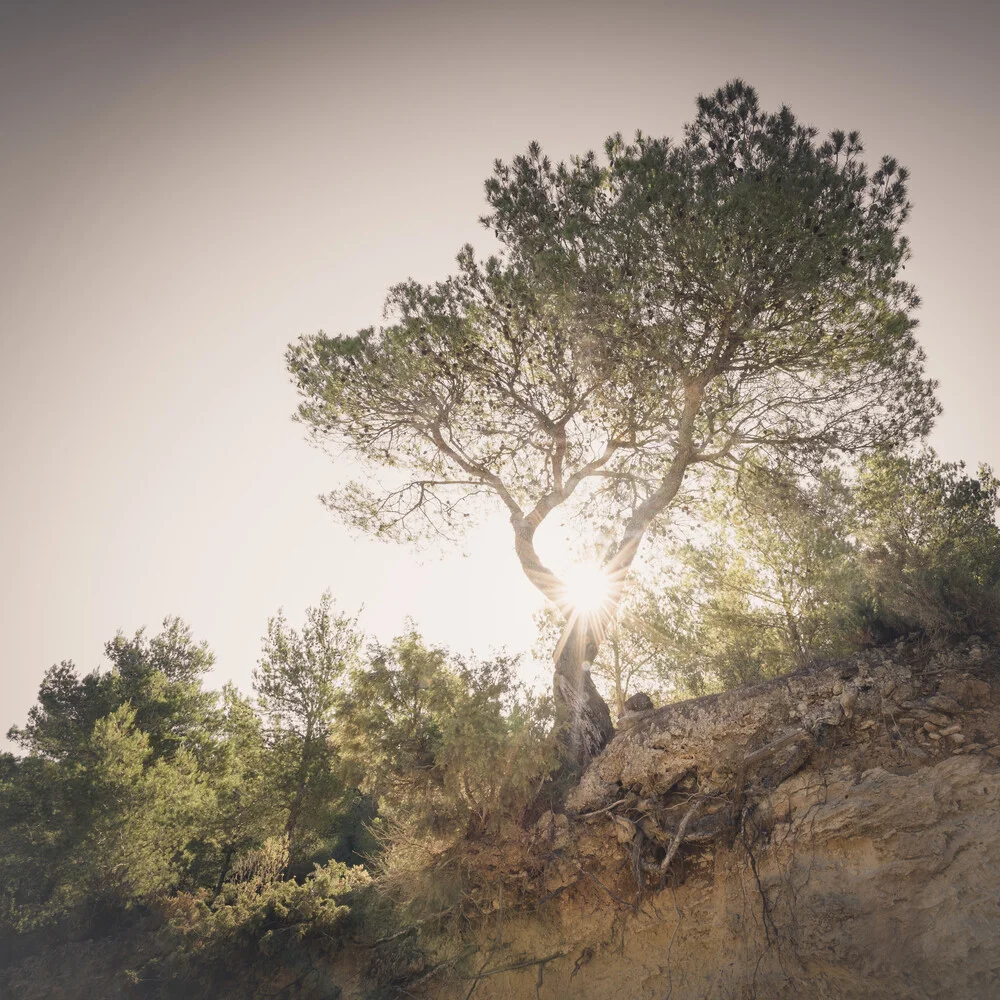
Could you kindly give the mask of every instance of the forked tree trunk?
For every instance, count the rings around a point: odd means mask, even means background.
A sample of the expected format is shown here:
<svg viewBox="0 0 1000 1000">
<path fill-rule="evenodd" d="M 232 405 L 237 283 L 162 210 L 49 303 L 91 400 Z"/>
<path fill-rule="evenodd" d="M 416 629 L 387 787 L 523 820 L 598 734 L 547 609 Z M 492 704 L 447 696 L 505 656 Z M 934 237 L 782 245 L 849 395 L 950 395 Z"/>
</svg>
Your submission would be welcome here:
<svg viewBox="0 0 1000 1000">
<path fill-rule="evenodd" d="M 621 599 L 625 582 L 646 531 L 653 521 L 677 495 L 688 467 L 695 458 L 693 439 L 694 424 L 709 377 L 704 375 L 685 386 L 685 402 L 679 422 L 677 451 L 658 487 L 632 513 L 625 525 L 621 541 L 605 565 L 611 589 L 609 610 L 594 618 L 579 614 L 569 605 L 565 586 L 553 572 L 541 562 L 534 545 L 534 534 L 546 515 L 570 495 L 572 490 L 559 494 L 563 487 L 539 501 L 534 511 L 525 516 L 506 492 L 514 535 L 515 550 L 526 577 L 566 615 L 567 623 L 555 655 L 554 697 L 564 730 L 566 763 L 583 767 L 604 748 L 614 731 L 609 708 L 595 687 L 589 669 Z"/>
</svg>

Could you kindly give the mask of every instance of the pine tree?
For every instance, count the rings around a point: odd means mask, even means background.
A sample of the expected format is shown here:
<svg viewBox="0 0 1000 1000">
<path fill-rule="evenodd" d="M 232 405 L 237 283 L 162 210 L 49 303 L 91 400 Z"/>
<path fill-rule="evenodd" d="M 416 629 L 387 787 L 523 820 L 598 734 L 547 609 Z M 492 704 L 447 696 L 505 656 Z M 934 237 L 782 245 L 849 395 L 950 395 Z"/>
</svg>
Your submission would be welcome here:
<svg viewBox="0 0 1000 1000">
<path fill-rule="evenodd" d="M 581 762 L 598 750 L 611 731 L 609 715 L 586 670 L 598 652 L 643 538 L 661 523 L 688 483 L 760 452 L 808 458 L 906 440 L 927 430 L 937 409 L 913 333 L 916 293 L 899 276 L 910 250 L 901 230 L 909 212 L 906 170 L 888 156 L 869 173 L 858 134 L 835 131 L 823 142 L 786 107 L 767 114 L 753 89 L 738 80 L 697 101 L 697 113 L 680 142 L 638 135 L 633 143 L 609 138 L 603 161 L 591 153 L 554 166 L 536 143 L 510 164 L 498 162 L 485 190 L 491 212 L 483 220 L 501 245 L 499 254 L 480 261 L 469 246 L 459 252 L 457 274 L 431 286 L 407 281 L 390 290 L 386 326 L 343 337 L 306 336 L 288 350 L 288 365 L 303 399 L 297 415 L 317 438 L 347 449 L 372 475 L 331 494 L 326 502 L 350 524 L 386 536 L 453 535 L 490 501 L 509 516 L 513 548 L 527 577 L 560 611 L 565 625 L 555 658 L 555 690 L 571 722 L 569 755 Z M 541 561 L 535 546 L 537 529 L 559 508 L 584 524 L 601 524 L 612 539 L 602 558 L 610 596 L 598 614 L 578 614 L 568 585 Z"/>
</svg>

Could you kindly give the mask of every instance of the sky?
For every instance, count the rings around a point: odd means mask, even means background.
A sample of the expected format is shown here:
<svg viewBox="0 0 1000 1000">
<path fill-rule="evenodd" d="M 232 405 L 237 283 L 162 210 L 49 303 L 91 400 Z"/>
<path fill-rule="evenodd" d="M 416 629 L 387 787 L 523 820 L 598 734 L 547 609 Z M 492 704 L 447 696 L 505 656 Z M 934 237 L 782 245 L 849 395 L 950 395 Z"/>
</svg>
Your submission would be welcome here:
<svg viewBox="0 0 1000 1000">
<path fill-rule="evenodd" d="M 476 220 L 485 210 L 482 186 L 496 158 L 510 159 L 536 138 L 555 160 L 598 147 L 611 132 L 679 135 L 697 96 L 739 76 L 756 87 L 766 108 L 786 104 L 822 132 L 860 128 L 870 161 L 890 152 L 911 170 L 913 260 L 906 271 L 923 298 L 918 332 L 945 410 L 930 441 L 945 459 L 1000 464 L 999 348 L 994 326 L 997 196 L 1000 5 L 961 2 L 630 2 L 445 2 L 121 3 L 0 0 L 0 731 L 24 720 L 47 666 L 71 658 L 84 672 L 102 664 L 106 640 L 179 614 L 217 654 L 213 684 L 232 679 L 247 690 L 268 618 L 283 606 L 294 624 L 326 589 L 376 637 L 392 638 L 410 615 L 429 639 L 464 652 L 530 648 L 538 597 L 521 574 L 500 514 L 445 555 L 354 537 L 316 499 L 347 471 L 306 443 L 282 357 L 289 341 L 318 330 L 348 333 L 379 321 L 386 288 L 407 276 L 427 281 L 446 276 L 462 243 L 489 246 Z"/>
</svg>

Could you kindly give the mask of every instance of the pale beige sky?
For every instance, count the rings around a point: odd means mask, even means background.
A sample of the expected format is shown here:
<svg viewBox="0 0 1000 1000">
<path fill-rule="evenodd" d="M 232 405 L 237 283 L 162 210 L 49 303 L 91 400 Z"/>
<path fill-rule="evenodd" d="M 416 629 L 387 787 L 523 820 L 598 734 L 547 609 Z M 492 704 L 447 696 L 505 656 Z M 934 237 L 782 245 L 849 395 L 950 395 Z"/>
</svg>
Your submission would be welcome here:
<svg viewBox="0 0 1000 1000">
<path fill-rule="evenodd" d="M 294 622 L 327 586 L 345 609 L 363 605 L 366 628 L 387 639 L 412 615 L 428 637 L 463 650 L 530 646 L 535 598 L 507 544 L 502 517 L 469 540 L 469 557 L 415 559 L 410 549 L 353 539 L 316 501 L 335 473 L 289 419 L 296 402 L 283 367 L 284 345 L 304 331 L 352 331 L 378 321 L 386 286 L 407 276 L 441 278 L 463 241 L 481 242 L 482 184 L 495 157 L 509 158 L 537 138 L 556 158 L 595 147 L 612 131 L 678 134 L 698 95 L 738 75 L 757 87 L 766 106 L 786 103 L 821 129 L 859 128 L 871 159 L 890 152 L 912 170 L 914 260 L 907 272 L 924 297 L 920 334 L 946 410 L 932 441 L 946 457 L 1000 464 L 998 354 L 993 315 L 998 218 L 997 7 L 964 3 L 474 3 L 58 3 L 6 0 L 0 6 L 0 458 L 4 472 L 0 522 L 0 730 L 23 719 L 46 667 L 67 657 L 84 670 L 100 664 L 105 639 L 178 613 L 217 651 L 217 684 L 230 677 L 247 688 L 267 618 L 283 605 Z"/>
</svg>

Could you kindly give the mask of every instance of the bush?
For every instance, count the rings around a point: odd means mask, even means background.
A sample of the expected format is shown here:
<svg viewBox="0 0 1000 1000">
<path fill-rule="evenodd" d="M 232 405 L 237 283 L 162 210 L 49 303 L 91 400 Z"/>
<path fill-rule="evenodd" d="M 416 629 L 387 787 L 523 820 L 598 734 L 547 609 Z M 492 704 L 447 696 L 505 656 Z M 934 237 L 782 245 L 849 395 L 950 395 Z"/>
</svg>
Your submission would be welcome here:
<svg viewBox="0 0 1000 1000">
<path fill-rule="evenodd" d="M 316 868 L 301 883 L 280 879 L 288 860 L 286 842 L 272 838 L 261 848 L 247 853 L 233 865 L 232 878 L 213 900 L 206 891 L 176 894 L 160 903 L 164 924 L 160 937 L 162 959 L 147 966 L 142 975 L 162 980 L 162 997 L 220 996 L 246 998 L 271 995 L 279 988 L 295 984 L 296 996 L 322 998 L 339 996 L 339 989 L 330 977 L 329 960 L 342 947 L 349 910 L 344 898 L 368 884 L 365 870 L 333 862 Z"/>
<path fill-rule="evenodd" d="M 413 630 L 388 646 L 373 649 L 369 665 L 355 672 L 338 712 L 338 744 L 348 781 L 357 783 L 376 800 L 380 817 L 373 828 L 382 849 L 374 864 L 380 890 L 397 901 L 401 915 L 425 915 L 454 905 L 474 874 L 467 864 L 470 845 L 507 824 L 522 821 L 557 762 L 551 702 L 531 696 L 516 681 L 516 661 L 506 657 L 470 664 L 437 648 L 427 647 Z"/>
<path fill-rule="evenodd" d="M 980 466 L 977 477 L 968 476 L 962 463 L 943 463 L 929 450 L 916 456 L 876 455 L 862 465 L 855 501 L 863 592 L 855 598 L 860 620 L 876 635 L 919 631 L 934 635 L 996 634 L 1000 628 L 1000 534 L 995 519 L 1000 503 L 1000 484 L 988 466 Z"/>
</svg>

